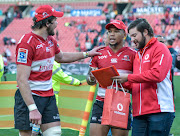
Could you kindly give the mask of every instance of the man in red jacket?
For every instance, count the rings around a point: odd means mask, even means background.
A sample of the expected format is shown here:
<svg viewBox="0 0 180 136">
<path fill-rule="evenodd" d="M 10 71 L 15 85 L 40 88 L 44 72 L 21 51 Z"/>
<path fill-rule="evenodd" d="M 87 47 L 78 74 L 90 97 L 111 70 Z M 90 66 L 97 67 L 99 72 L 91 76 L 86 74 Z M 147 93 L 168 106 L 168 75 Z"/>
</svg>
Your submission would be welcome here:
<svg viewBox="0 0 180 136">
<path fill-rule="evenodd" d="M 133 116 L 133 123 L 132 136 L 168 136 L 171 127 L 175 116 L 175 111 L 173 99 L 173 95 L 171 77 L 172 58 L 170 53 L 167 47 L 162 43 L 157 40 L 154 36 L 153 29 L 145 19 L 137 19 L 130 24 L 128 28 L 128 32 L 129 32 L 132 42 L 134 42 L 138 51 L 135 58 L 133 65 L 133 74 L 122 74 L 119 76 L 113 78 L 117 80 L 122 83 L 128 81 L 132 83 L 132 94 Z"/>
</svg>

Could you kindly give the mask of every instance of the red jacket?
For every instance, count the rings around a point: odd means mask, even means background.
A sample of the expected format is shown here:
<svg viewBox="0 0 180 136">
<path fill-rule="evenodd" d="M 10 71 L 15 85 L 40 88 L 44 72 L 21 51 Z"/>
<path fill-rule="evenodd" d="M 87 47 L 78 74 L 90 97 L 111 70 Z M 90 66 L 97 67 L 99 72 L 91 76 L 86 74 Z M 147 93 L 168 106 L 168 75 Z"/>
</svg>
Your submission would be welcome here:
<svg viewBox="0 0 180 136">
<path fill-rule="evenodd" d="M 168 49 L 164 44 L 159 42 L 156 38 L 152 38 L 143 49 L 137 52 L 136 55 L 133 66 L 133 74 L 128 75 L 128 81 L 133 82 L 132 89 L 133 116 L 138 116 L 142 115 L 147 114 L 162 112 L 173 112 L 175 111 L 174 107 L 173 96 L 172 88 L 171 75 L 172 58 L 170 53 Z"/>
</svg>

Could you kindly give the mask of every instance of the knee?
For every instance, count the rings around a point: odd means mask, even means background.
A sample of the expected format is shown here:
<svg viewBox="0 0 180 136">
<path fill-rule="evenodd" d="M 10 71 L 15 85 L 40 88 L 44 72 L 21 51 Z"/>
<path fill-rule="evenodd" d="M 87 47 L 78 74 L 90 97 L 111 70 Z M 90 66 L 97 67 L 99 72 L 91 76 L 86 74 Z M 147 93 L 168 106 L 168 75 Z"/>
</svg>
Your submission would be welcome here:
<svg viewBox="0 0 180 136">
<path fill-rule="evenodd" d="M 43 136 L 61 136 L 61 132 L 62 134 L 61 130 L 61 126 L 54 126 L 56 127 L 52 127 L 48 129 L 43 132 Z"/>
</svg>

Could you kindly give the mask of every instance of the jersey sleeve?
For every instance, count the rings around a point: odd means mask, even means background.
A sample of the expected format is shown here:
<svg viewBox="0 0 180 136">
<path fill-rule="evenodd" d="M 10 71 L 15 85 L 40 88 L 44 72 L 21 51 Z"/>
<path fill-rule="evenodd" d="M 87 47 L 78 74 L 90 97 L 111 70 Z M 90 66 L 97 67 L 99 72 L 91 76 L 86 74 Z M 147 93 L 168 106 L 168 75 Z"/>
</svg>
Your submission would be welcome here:
<svg viewBox="0 0 180 136">
<path fill-rule="evenodd" d="M 53 36 L 51 36 L 51 38 L 55 46 L 55 54 L 58 54 L 60 51 L 59 45 Z"/>
<path fill-rule="evenodd" d="M 98 66 L 97 60 L 97 56 L 95 56 L 91 59 L 90 63 L 90 67 L 92 67 L 97 68 Z"/>
<path fill-rule="evenodd" d="M 33 50 L 33 49 L 29 44 L 24 42 L 21 42 L 17 45 L 16 50 L 16 64 L 20 64 L 24 65 L 31 66 L 33 59 L 34 53 L 35 55 L 35 50 Z"/>
</svg>

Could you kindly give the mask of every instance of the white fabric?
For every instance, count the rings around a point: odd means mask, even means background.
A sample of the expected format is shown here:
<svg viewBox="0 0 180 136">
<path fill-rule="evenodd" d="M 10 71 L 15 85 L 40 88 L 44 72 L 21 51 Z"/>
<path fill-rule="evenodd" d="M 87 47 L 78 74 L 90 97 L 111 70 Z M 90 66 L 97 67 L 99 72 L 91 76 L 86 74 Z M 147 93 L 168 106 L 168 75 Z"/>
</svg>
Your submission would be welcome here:
<svg viewBox="0 0 180 136">
<path fill-rule="evenodd" d="M 44 81 L 35 81 L 29 80 L 28 82 L 30 86 L 31 90 L 37 90 L 46 91 L 51 89 L 52 87 L 52 77 L 50 80 Z"/>
<path fill-rule="evenodd" d="M 158 99 L 158 103 L 160 106 L 161 113 L 162 112 L 175 112 L 174 108 L 173 95 L 172 87 L 171 83 L 172 84 L 170 80 L 170 71 L 169 71 L 166 77 L 162 82 L 158 83 L 157 84 L 157 91 L 156 89 Z"/>
<path fill-rule="evenodd" d="M 61 136 L 62 132 L 61 131 L 61 126 L 54 126 L 56 127 L 52 127 L 43 132 L 43 136 Z"/>
</svg>

